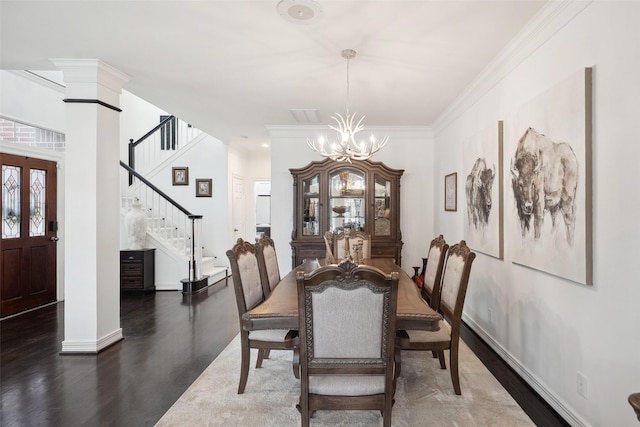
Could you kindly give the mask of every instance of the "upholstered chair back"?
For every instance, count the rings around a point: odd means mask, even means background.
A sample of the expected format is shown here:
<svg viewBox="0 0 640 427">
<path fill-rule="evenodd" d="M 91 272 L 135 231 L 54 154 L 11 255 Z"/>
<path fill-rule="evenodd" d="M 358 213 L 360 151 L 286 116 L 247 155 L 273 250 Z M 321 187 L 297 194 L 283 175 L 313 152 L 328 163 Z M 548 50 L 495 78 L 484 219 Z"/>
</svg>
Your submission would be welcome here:
<svg viewBox="0 0 640 427">
<path fill-rule="evenodd" d="M 371 258 L 371 240 L 369 235 L 361 231 L 353 232 L 347 233 L 339 233 L 334 236 L 334 254 L 338 262 L 345 259 L 347 253 L 346 242 L 348 238 L 349 251 L 353 258 L 352 248 L 355 244 L 362 243 L 363 253 L 363 258 L 367 259 Z"/>
<path fill-rule="evenodd" d="M 371 267 L 355 265 L 348 260 L 337 265 L 326 265 L 309 274 L 299 272 L 297 276 L 298 290 L 301 375 L 301 395 L 300 404 L 303 423 L 316 408 L 331 409 L 378 409 L 383 412 L 386 426 L 390 424 L 394 385 L 393 362 L 395 339 L 398 284 L 398 273 L 387 276 L 379 270 Z M 365 408 L 361 400 L 351 400 L 357 397 L 371 399 Z"/>
<path fill-rule="evenodd" d="M 262 285 L 265 298 L 269 295 L 281 280 L 274 242 L 271 238 L 267 236 L 263 233 L 258 241 L 256 245 L 256 252 Z"/>
<path fill-rule="evenodd" d="M 461 242 L 452 246 L 448 251 L 442 279 L 440 298 L 440 310 L 450 322 L 456 323 L 460 322 L 469 279 L 470 272 L 472 263 L 475 258 L 475 253 L 471 251 L 463 239 Z"/>
<path fill-rule="evenodd" d="M 440 299 L 440 287 L 444 263 L 447 251 L 449 247 L 442 234 L 436 238 L 432 240 L 430 246 L 424 276 L 423 286 L 421 292 L 424 299 L 428 301 L 431 307 L 438 311 Z"/>
<path fill-rule="evenodd" d="M 254 245 L 239 238 L 233 248 L 227 251 L 227 255 L 231 265 L 232 277 L 240 316 L 257 305 L 264 300 L 263 288 L 261 283 L 257 259 Z"/>
</svg>

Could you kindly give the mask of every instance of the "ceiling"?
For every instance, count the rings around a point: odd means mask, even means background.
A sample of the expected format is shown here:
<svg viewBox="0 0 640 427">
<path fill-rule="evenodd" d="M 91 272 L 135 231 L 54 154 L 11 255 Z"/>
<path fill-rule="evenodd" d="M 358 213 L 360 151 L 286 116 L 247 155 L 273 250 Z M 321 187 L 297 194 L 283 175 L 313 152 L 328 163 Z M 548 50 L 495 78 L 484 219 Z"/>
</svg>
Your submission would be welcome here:
<svg viewBox="0 0 640 427">
<path fill-rule="evenodd" d="M 430 126 L 488 64 L 544 5 L 547 1 L 421 0 L 354 1 L 350 0 L 284 0 L 283 5 L 301 11 L 303 19 L 315 6 L 317 10 L 311 22 L 286 20 L 277 10 L 278 0 L 183 1 L 153 0 L 12 1 L 0 0 L 0 68 L 6 70 L 55 70 L 51 58 L 93 58 L 102 60 L 131 77 L 124 89 L 181 118 L 225 142 L 254 150 L 269 142 L 268 125 L 298 125 L 291 109 L 316 109 L 321 123 L 328 124 L 332 113 L 345 113 L 347 97 L 346 60 L 341 57 L 341 50 L 349 48 L 358 52 L 349 64 L 350 87 L 349 102 L 351 113 L 366 114 L 365 125 L 386 126 Z"/>
</svg>

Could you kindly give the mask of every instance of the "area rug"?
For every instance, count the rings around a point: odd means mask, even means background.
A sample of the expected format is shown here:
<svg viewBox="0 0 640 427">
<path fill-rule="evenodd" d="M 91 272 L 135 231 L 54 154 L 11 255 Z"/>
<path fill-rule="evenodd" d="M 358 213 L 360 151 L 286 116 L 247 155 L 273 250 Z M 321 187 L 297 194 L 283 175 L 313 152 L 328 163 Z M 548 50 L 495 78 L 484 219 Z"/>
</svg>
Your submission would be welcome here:
<svg viewBox="0 0 640 427">
<path fill-rule="evenodd" d="M 269 359 L 264 361 L 261 369 L 254 368 L 257 350 L 252 350 L 252 364 L 244 394 L 237 395 L 240 366 L 240 344 L 238 335 L 174 404 L 157 423 L 157 427 L 182 426 L 223 426 L 268 427 L 299 426 L 301 422 L 300 415 L 295 407 L 299 397 L 299 382 L 293 375 L 291 365 L 292 351 L 272 351 Z M 531 420 L 465 344 L 461 342 L 459 353 L 462 396 L 454 394 L 449 371 L 440 369 L 438 360 L 433 358 L 430 352 L 402 352 L 402 375 L 398 378 L 391 424 L 398 427 L 430 426 L 488 426 L 495 427 L 534 426 Z M 311 421 L 311 426 L 382 426 L 382 417 L 378 411 L 318 411 Z"/>
</svg>

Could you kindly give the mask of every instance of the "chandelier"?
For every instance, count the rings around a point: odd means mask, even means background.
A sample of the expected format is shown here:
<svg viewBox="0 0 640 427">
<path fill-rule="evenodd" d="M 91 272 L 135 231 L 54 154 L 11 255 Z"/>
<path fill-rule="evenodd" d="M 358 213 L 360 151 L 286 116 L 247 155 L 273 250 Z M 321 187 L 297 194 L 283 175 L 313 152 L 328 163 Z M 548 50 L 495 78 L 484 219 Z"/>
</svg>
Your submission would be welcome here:
<svg viewBox="0 0 640 427">
<path fill-rule="evenodd" d="M 312 140 L 307 137 L 307 143 L 309 147 L 324 157 L 328 157 L 336 161 L 366 160 L 386 145 L 389 137 L 385 136 L 383 139 L 378 141 L 372 133 L 368 139 L 355 136 L 364 129 L 363 121 L 365 117 L 364 114 L 356 123 L 356 114 L 350 114 L 349 107 L 349 60 L 356 56 L 356 51 L 351 49 L 346 49 L 341 52 L 341 56 L 347 60 L 347 90 L 346 113 L 345 117 L 337 112 L 330 118 L 337 123 L 335 125 L 329 124 L 328 127 L 337 133 L 336 138 L 329 140 L 323 136 L 319 136 L 316 140 Z"/>
</svg>

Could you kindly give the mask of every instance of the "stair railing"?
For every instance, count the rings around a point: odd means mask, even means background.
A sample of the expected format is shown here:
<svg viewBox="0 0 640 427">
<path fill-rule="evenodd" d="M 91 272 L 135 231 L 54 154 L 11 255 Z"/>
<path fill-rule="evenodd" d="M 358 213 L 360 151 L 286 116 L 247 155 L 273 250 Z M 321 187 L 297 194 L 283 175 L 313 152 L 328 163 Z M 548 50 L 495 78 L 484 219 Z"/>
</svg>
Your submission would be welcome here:
<svg viewBox="0 0 640 427">
<path fill-rule="evenodd" d="M 170 115 L 163 118 L 159 124 L 142 137 L 136 141 L 131 138 L 128 147 L 128 166 L 144 176 L 155 167 L 168 158 L 203 132 L 196 128 L 174 116 Z M 133 176 L 129 175 L 129 185 L 133 184 Z"/>
<path fill-rule="evenodd" d="M 189 260 L 189 269 L 188 280 L 192 282 L 202 279 L 201 271 L 202 257 L 201 231 L 202 215 L 194 215 L 171 198 L 133 169 L 121 161 L 120 164 L 128 173 L 131 180 L 132 177 L 135 188 L 130 197 L 121 197 L 122 208 L 126 213 L 130 209 L 134 199 L 138 198 L 143 208 L 147 213 L 147 231 L 156 238 L 171 247 Z"/>
</svg>

